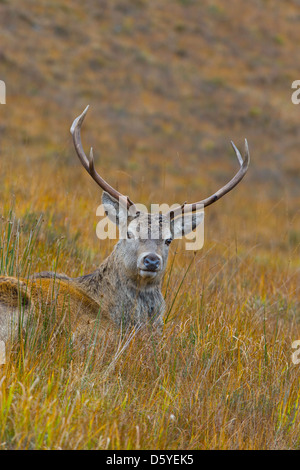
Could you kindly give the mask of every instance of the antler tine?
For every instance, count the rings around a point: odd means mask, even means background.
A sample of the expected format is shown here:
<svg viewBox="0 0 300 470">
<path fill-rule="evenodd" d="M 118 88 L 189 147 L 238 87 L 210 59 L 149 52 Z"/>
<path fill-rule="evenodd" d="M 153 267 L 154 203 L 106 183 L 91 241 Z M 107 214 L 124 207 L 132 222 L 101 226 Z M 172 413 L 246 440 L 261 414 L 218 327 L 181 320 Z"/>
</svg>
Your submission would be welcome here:
<svg viewBox="0 0 300 470">
<path fill-rule="evenodd" d="M 70 131 L 73 137 L 73 142 L 78 156 L 82 164 L 87 171 L 89 171 L 89 162 L 86 156 L 82 146 L 80 132 L 81 126 L 89 108 L 89 104 L 82 113 L 81 115 L 80 115 L 74 120 L 70 129 Z"/>
<path fill-rule="evenodd" d="M 90 175 L 99 186 L 113 197 L 121 202 L 122 204 L 127 205 L 127 208 L 135 208 L 134 203 L 130 200 L 128 196 L 123 195 L 111 186 L 99 175 L 95 169 L 93 151 L 91 147 L 89 157 L 87 157 L 83 149 L 80 132 L 81 130 L 81 126 L 87 113 L 89 106 L 87 106 L 83 112 L 73 122 L 70 131 L 73 137 L 73 141 L 76 152 L 83 166 Z"/>
<path fill-rule="evenodd" d="M 218 200 L 234 188 L 242 179 L 246 173 L 248 169 L 250 161 L 250 156 L 248 144 L 247 139 L 245 139 L 245 155 L 243 159 L 239 151 L 233 142 L 231 140 L 231 144 L 234 150 L 238 160 L 240 164 L 240 169 L 232 179 L 215 193 L 207 198 L 201 201 L 195 203 L 189 204 L 184 204 L 179 208 L 171 213 L 171 218 L 173 218 L 180 213 L 194 212 L 201 208 L 206 207 Z"/>
</svg>

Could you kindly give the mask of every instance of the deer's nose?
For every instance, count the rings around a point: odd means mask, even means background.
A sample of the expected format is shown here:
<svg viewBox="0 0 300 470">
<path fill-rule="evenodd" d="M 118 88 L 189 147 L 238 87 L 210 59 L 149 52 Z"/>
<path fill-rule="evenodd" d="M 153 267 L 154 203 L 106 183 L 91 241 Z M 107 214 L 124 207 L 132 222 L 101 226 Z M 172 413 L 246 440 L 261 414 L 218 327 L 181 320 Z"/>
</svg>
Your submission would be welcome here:
<svg viewBox="0 0 300 470">
<path fill-rule="evenodd" d="M 144 257 L 143 262 L 146 269 L 150 271 L 156 271 L 159 269 L 161 261 L 160 257 L 154 253 L 149 253 L 151 254 L 148 254 Z"/>
</svg>

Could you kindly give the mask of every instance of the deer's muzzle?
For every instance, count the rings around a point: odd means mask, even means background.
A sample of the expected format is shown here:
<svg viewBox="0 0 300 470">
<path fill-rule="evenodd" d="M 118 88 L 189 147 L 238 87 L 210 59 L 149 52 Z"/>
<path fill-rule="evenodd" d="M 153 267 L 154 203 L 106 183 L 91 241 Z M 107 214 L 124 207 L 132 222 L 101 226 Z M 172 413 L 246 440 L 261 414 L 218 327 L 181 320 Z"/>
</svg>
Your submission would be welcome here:
<svg viewBox="0 0 300 470">
<path fill-rule="evenodd" d="M 161 256 L 156 254 L 157 253 L 147 252 L 149 253 L 144 253 L 139 257 L 138 261 L 137 266 L 139 270 L 139 274 L 143 277 L 156 277 L 157 273 L 161 271 L 162 265 L 162 260 Z"/>
</svg>

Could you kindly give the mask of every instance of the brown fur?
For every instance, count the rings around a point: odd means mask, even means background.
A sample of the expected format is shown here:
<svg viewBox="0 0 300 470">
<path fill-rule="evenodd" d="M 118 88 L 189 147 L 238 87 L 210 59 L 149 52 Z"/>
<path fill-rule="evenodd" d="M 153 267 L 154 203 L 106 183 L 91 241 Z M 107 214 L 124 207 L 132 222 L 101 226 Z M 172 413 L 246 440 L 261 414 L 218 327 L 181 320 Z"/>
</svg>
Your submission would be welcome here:
<svg viewBox="0 0 300 470">
<path fill-rule="evenodd" d="M 17 278 L 0 276 L 0 301 L 11 307 L 17 307 L 20 302 L 24 305 L 28 305 L 30 297 L 27 292 L 26 283 L 21 280 L 18 281 Z"/>
</svg>

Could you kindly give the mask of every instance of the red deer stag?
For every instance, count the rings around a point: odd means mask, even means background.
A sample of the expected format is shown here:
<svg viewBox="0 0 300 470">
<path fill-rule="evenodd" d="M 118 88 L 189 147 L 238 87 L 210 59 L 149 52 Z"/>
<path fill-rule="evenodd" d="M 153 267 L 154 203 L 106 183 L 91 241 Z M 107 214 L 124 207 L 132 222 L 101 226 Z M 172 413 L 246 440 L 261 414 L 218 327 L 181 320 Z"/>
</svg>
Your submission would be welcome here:
<svg viewBox="0 0 300 470">
<path fill-rule="evenodd" d="M 102 319 L 117 325 L 141 325 L 149 322 L 158 326 L 162 326 L 165 305 L 161 290 L 161 286 L 166 267 L 170 243 L 175 239 L 193 230 L 203 219 L 203 212 L 196 212 L 201 208 L 206 207 L 218 200 L 235 187 L 242 179 L 247 171 L 250 159 L 247 141 L 245 141 L 245 155 L 243 159 L 235 145 L 231 143 L 240 164 L 240 169 L 228 183 L 208 198 L 191 204 L 184 204 L 177 209 L 166 214 L 149 214 L 138 211 L 134 203 L 107 183 L 95 170 L 92 148 L 88 157 L 84 152 L 81 141 L 80 130 L 88 108 L 74 120 L 71 129 L 74 145 L 81 164 L 103 191 L 102 202 L 108 217 L 116 223 L 121 230 L 125 227 L 126 235 L 117 242 L 112 252 L 93 273 L 75 278 L 50 272 L 43 272 L 34 275 L 28 280 L 2 276 L 0 280 L 0 339 L 4 340 L 10 337 L 18 316 L 20 298 L 22 300 L 24 322 L 31 307 L 36 312 L 40 312 L 42 304 L 48 300 L 55 280 L 56 304 L 61 309 L 67 305 L 72 329 L 78 331 L 87 330 L 100 313 Z M 188 223 L 184 222 L 183 214 L 189 214 Z M 151 236 L 141 236 L 143 232 Z"/>
</svg>

